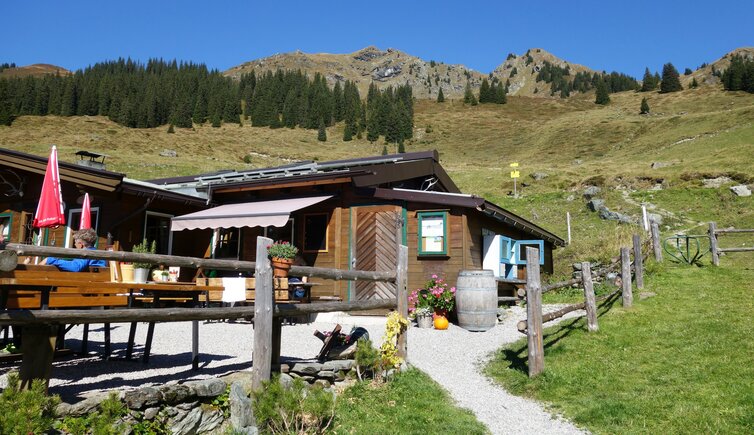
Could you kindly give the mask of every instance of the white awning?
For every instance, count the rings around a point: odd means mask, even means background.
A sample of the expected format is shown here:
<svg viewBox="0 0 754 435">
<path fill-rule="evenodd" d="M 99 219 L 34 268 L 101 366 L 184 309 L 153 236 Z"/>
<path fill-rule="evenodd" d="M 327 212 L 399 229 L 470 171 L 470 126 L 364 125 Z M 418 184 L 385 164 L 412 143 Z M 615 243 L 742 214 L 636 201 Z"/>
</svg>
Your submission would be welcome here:
<svg viewBox="0 0 754 435">
<path fill-rule="evenodd" d="M 237 228 L 245 227 L 268 226 L 282 227 L 286 224 L 291 213 L 321 202 L 333 197 L 333 195 L 306 197 L 223 205 L 209 209 L 171 218 L 171 231 L 198 229 Z"/>
</svg>

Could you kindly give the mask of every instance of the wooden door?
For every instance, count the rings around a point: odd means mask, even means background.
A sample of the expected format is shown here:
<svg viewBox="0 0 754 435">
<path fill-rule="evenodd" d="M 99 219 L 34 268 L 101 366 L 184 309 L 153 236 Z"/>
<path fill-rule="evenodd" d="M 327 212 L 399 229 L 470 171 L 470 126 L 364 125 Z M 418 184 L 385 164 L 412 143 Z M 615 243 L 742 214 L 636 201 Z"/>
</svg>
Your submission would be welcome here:
<svg viewBox="0 0 754 435">
<path fill-rule="evenodd" d="M 402 227 L 401 208 L 397 206 L 366 206 L 354 208 L 355 219 L 352 223 L 353 238 L 352 255 L 352 269 L 376 271 L 397 271 L 397 253 L 402 237 Z M 355 281 L 351 300 L 387 299 L 397 297 L 397 291 L 394 283 L 367 281 Z"/>
</svg>

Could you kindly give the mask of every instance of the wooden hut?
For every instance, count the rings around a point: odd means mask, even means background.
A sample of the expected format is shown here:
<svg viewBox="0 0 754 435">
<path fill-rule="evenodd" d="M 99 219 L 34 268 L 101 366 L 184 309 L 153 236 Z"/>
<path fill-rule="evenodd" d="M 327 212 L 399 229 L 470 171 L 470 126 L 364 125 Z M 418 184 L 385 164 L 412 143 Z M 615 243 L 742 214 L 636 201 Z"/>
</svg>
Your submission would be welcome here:
<svg viewBox="0 0 754 435">
<path fill-rule="evenodd" d="M 216 207 L 172 218 L 172 228 L 176 234 L 210 230 L 214 232 L 214 257 L 255 260 L 256 236 L 264 235 L 273 239 L 290 241 L 300 249 L 304 263 L 311 266 L 363 270 L 395 270 L 397 246 L 402 243 L 409 247 L 409 289 L 418 288 L 433 274 L 441 275 L 454 284 L 460 270 L 489 268 L 499 277 L 524 277 L 525 245 L 540 247 L 540 263 L 544 271 L 552 271 L 552 250 L 565 244 L 563 240 L 545 229 L 479 197 L 462 193 L 441 166 L 436 150 L 329 162 L 302 162 L 285 166 L 239 172 L 231 171 L 150 181 L 167 189 L 206 198 Z M 359 300 L 393 296 L 396 288 L 388 283 L 327 281 L 314 288 L 313 296 L 339 297 L 345 300 Z"/>
</svg>

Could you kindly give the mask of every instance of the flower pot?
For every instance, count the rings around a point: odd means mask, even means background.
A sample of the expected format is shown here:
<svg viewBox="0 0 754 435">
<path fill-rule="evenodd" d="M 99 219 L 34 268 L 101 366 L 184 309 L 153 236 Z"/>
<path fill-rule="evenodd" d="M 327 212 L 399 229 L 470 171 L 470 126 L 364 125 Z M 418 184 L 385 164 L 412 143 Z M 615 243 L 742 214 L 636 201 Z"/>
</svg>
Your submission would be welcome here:
<svg viewBox="0 0 754 435">
<path fill-rule="evenodd" d="M 432 328 L 433 324 L 433 319 L 431 315 L 426 315 L 422 316 L 417 316 L 416 318 L 417 322 L 417 326 L 420 328 Z"/>
<path fill-rule="evenodd" d="M 120 266 L 121 277 L 121 281 L 126 283 L 130 283 L 134 282 L 134 269 L 132 264 L 121 263 Z"/>
<path fill-rule="evenodd" d="M 146 283 L 149 277 L 150 271 L 150 269 L 146 268 L 134 268 L 134 277 L 133 282 L 138 283 Z"/>
<path fill-rule="evenodd" d="M 433 317 L 443 317 L 447 318 L 448 316 L 448 310 L 444 309 L 436 309 L 435 308 Z"/>
<path fill-rule="evenodd" d="M 293 262 L 293 259 L 282 258 L 278 257 L 271 257 L 271 263 L 273 270 L 273 276 L 275 277 L 284 278 L 288 277 L 289 270 Z"/>
</svg>

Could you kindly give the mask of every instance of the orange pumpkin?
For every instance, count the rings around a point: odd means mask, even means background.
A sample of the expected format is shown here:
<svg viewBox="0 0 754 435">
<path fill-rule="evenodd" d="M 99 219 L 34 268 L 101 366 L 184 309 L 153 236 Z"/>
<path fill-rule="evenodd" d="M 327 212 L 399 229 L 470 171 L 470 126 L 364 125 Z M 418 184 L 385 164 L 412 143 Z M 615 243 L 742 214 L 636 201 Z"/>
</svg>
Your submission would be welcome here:
<svg viewBox="0 0 754 435">
<path fill-rule="evenodd" d="M 442 316 L 435 316 L 434 322 L 434 328 L 440 330 L 445 330 L 449 327 L 449 323 L 446 317 Z"/>
</svg>

